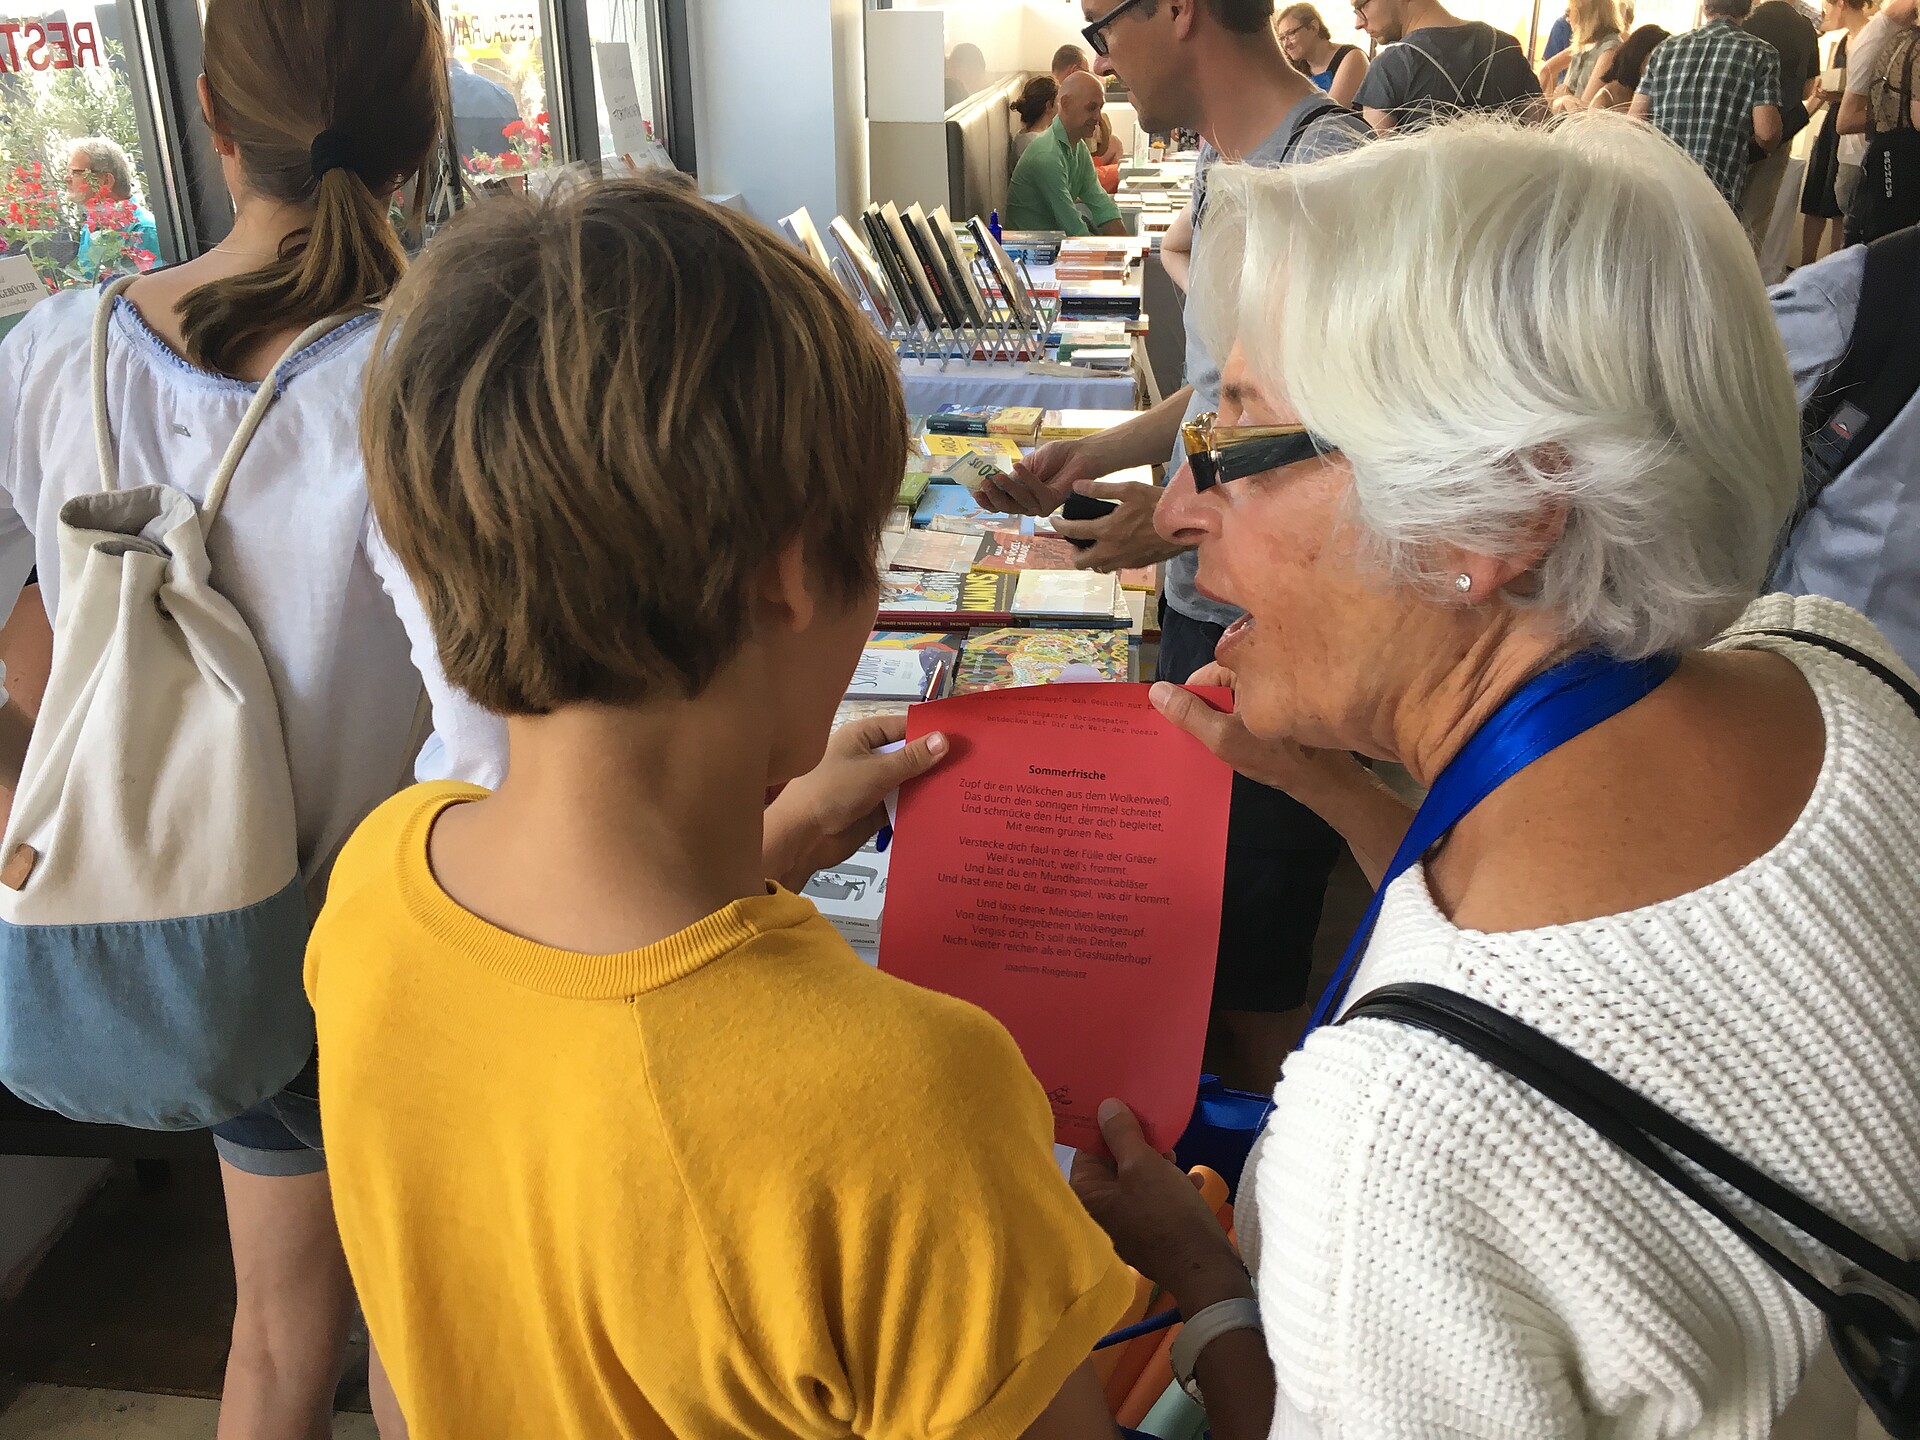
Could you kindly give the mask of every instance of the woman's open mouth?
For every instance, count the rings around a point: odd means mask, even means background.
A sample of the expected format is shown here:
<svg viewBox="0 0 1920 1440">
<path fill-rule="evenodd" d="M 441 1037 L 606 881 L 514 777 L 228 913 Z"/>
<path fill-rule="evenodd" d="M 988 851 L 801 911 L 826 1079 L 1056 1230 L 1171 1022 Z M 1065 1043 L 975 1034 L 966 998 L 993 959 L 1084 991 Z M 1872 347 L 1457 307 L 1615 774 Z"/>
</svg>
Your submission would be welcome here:
<svg viewBox="0 0 1920 1440">
<path fill-rule="evenodd" d="M 1215 660 L 1231 668 L 1229 653 L 1243 641 L 1254 626 L 1254 621 L 1252 615 L 1243 615 L 1226 628 L 1215 649 Z"/>
</svg>

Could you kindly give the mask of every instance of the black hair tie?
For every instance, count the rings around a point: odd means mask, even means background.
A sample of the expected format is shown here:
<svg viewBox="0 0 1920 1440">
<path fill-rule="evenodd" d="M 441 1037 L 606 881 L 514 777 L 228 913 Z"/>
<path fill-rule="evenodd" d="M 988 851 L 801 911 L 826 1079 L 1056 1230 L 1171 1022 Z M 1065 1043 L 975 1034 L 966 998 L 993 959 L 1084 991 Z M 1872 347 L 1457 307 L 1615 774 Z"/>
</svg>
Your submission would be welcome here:
<svg viewBox="0 0 1920 1440">
<path fill-rule="evenodd" d="M 332 170 L 355 168 L 348 139 L 341 131 L 326 129 L 318 133 L 310 146 L 310 167 L 316 181 Z"/>
</svg>

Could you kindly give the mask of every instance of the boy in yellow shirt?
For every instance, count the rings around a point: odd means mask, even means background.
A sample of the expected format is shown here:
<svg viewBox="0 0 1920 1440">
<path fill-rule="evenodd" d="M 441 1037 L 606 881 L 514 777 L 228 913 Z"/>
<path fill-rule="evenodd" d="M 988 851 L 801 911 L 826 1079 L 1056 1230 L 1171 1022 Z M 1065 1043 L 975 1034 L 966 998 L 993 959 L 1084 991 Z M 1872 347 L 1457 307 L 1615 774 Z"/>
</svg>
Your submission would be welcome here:
<svg viewBox="0 0 1920 1440">
<path fill-rule="evenodd" d="M 828 276 L 769 232 L 664 180 L 578 185 L 546 203 L 497 196 L 443 232 L 394 294 L 365 408 L 364 433 L 376 516 L 422 594 L 449 677 L 509 722 L 510 772 L 497 792 L 440 784 L 407 791 L 367 820 L 341 856 L 308 957 L 334 1199 L 351 1272 L 414 1440 L 577 1437 L 1112 1437 L 1088 1351 L 1131 1299 L 1130 1276 L 1057 1172 L 1048 1103 L 1003 1028 L 983 1013 L 864 966 L 804 899 L 764 880 L 763 842 L 791 853 L 794 876 L 850 851 L 879 792 L 858 793 L 877 730 L 844 739 L 818 773 L 832 717 L 876 614 L 875 544 L 904 462 L 906 427 L 894 356 Z M 767 789 L 801 775 L 774 808 L 787 830 L 762 832 Z"/>
</svg>

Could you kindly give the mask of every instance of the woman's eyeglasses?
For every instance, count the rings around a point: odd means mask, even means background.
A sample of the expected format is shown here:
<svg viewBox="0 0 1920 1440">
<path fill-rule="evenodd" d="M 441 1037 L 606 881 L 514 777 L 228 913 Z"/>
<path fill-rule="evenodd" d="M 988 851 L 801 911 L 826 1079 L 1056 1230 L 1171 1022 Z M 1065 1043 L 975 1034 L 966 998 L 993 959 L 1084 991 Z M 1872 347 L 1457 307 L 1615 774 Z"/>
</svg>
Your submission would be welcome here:
<svg viewBox="0 0 1920 1440">
<path fill-rule="evenodd" d="M 1128 11 L 1143 2 L 1143 0 L 1123 0 L 1099 19 L 1085 26 L 1081 33 L 1096 56 L 1105 56 L 1109 53 L 1105 31 L 1115 21 Z"/>
<path fill-rule="evenodd" d="M 1196 493 L 1219 485 L 1337 451 L 1336 447 L 1298 425 L 1252 426 L 1221 426 L 1213 412 L 1207 412 L 1182 425 L 1182 438 Z"/>
</svg>

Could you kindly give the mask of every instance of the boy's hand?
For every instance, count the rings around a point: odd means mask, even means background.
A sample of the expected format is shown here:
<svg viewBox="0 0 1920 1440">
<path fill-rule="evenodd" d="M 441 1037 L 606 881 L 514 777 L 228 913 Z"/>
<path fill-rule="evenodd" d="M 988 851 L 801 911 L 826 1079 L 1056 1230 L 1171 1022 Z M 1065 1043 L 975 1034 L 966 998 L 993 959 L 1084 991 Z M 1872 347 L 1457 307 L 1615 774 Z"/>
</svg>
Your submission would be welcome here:
<svg viewBox="0 0 1920 1440">
<path fill-rule="evenodd" d="M 877 754 L 878 748 L 904 738 L 906 717 L 876 716 L 853 721 L 836 732 L 816 769 L 786 785 L 764 814 L 763 858 L 765 873 L 797 892 L 815 871 L 847 859 L 885 824 L 884 798 L 904 782 L 930 770 L 947 752 L 947 739 L 937 732 L 920 738 L 891 753 Z"/>
</svg>

